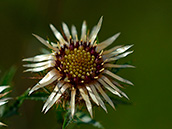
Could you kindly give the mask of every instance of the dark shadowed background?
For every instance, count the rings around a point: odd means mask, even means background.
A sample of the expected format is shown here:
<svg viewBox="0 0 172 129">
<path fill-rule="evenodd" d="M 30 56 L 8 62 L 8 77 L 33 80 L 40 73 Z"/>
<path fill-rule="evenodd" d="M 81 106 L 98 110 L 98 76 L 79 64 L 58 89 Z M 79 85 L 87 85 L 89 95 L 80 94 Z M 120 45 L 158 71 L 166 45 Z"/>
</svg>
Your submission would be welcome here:
<svg viewBox="0 0 172 129">
<path fill-rule="evenodd" d="M 28 88 L 34 85 L 36 81 L 25 78 L 33 74 L 26 73 L 22 73 L 23 69 L 21 60 L 26 57 L 34 56 L 41 53 L 39 48 L 45 47 L 30 34 L 35 33 L 45 38 L 48 36 L 52 41 L 56 41 L 48 25 L 52 22 L 60 31 L 61 23 L 64 22 L 69 26 L 75 24 L 80 34 L 81 25 L 83 20 L 86 20 L 89 28 L 91 29 L 98 21 L 103 14 L 104 18 L 102 27 L 98 37 L 100 41 L 102 41 L 116 33 L 121 32 L 120 38 L 113 45 L 126 44 L 134 44 L 133 50 L 135 50 L 133 54 L 124 59 L 120 59 L 119 63 L 124 63 L 128 61 L 132 61 L 132 64 L 136 66 L 136 69 L 123 69 L 118 74 L 132 81 L 135 85 L 134 87 L 130 86 L 123 90 L 130 96 L 130 101 L 134 104 L 130 106 L 119 105 L 116 112 L 108 105 L 108 115 L 100 108 L 94 108 L 94 118 L 102 123 L 106 129 L 168 129 L 172 128 L 172 94 L 171 75 L 172 71 L 171 67 L 172 63 L 171 51 L 172 47 L 172 0 L 143 0 L 145 1 L 137 0 L 81 0 L 32 0 L 0 0 L 0 69 L 2 74 L 14 64 L 19 68 L 14 79 L 13 96 L 16 96 L 21 94 Z M 55 112 L 51 109 L 45 116 L 41 111 L 43 103 L 34 101 L 25 101 L 20 110 L 21 114 L 8 119 L 8 129 L 53 129 L 57 128 L 56 121 Z M 78 129 L 94 128 L 94 127 L 87 125 L 79 125 Z"/>
</svg>

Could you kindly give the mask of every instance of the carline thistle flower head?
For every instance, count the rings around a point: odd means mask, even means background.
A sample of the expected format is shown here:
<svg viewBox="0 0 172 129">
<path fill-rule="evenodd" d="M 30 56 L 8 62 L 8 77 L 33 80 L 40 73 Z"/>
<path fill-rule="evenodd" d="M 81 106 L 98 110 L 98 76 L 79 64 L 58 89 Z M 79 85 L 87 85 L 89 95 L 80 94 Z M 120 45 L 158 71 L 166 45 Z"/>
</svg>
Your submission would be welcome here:
<svg viewBox="0 0 172 129">
<path fill-rule="evenodd" d="M 98 43 L 96 39 L 102 24 L 103 17 L 101 17 L 97 25 L 94 26 L 90 34 L 87 30 L 87 26 L 85 21 L 83 22 L 81 30 L 81 37 L 79 41 L 76 28 L 73 24 L 71 28 L 71 34 L 66 24 L 64 22 L 62 25 L 64 35 L 62 36 L 60 32 L 50 23 L 50 27 L 58 41 L 55 43 L 45 40 L 37 35 L 33 34 L 39 41 L 53 51 L 49 54 L 38 55 L 34 57 L 30 58 L 23 59 L 23 61 L 31 62 L 35 62 L 37 63 L 25 64 L 24 67 L 31 67 L 24 72 L 38 72 L 46 70 L 44 69 L 49 69 L 49 72 L 30 90 L 30 94 L 35 91 L 48 85 L 55 83 L 54 89 L 46 101 L 43 107 L 42 111 L 47 112 L 54 104 L 59 102 L 59 100 L 66 101 L 66 98 L 69 102 L 71 111 L 71 115 L 73 116 L 75 112 L 75 106 L 80 100 L 84 100 L 87 108 L 92 117 L 92 105 L 91 101 L 100 106 L 107 112 L 105 105 L 102 99 L 102 96 L 114 109 L 115 107 L 112 101 L 105 92 L 108 90 L 114 94 L 120 97 L 124 96 L 124 97 L 128 98 L 126 94 L 119 89 L 122 86 L 116 81 L 120 81 L 128 84 L 133 85 L 130 81 L 126 80 L 110 71 L 110 68 L 124 68 L 135 67 L 130 65 L 119 65 L 113 62 L 119 59 L 125 57 L 134 51 L 125 52 L 134 45 L 116 46 L 108 50 L 103 50 L 110 45 L 116 40 L 120 33 L 118 33 L 113 36 L 102 42 Z"/>
</svg>

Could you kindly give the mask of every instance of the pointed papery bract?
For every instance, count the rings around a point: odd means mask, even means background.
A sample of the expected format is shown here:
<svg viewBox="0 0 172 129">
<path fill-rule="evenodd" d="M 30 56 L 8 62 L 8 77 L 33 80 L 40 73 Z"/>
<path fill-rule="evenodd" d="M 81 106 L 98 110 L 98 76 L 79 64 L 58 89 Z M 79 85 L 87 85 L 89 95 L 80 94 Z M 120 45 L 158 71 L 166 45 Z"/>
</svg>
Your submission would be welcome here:
<svg viewBox="0 0 172 129">
<path fill-rule="evenodd" d="M 123 45 L 119 45 L 117 46 L 110 48 L 112 49 L 106 50 L 104 51 L 103 54 L 104 55 L 110 54 L 111 53 L 117 49 L 121 47 L 123 47 Z"/>
<path fill-rule="evenodd" d="M 105 82 L 114 89 L 122 95 L 128 99 L 129 99 L 128 96 L 117 87 L 115 87 L 117 86 L 113 84 L 107 77 L 103 76 L 102 75 L 102 80 Z M 103 83 L 106 87 L 106 84 L 102 82 L 100 83 Z"/>
<path fill-rule="evenodd" d="M 50 23 L 50 27 L 54 34 L 56 38 L 60 41 L 61 45 L 68 44 L 64 39 L 58 30 L 51 24 Z"/>
<path fill-rule="evenodd" d="M 112 101 L 111 100 L 101 87 L 98 83 L 95 83 L 95 87 L 97 88 L 100 93 L 101 95 L 102 93 L 102 95 L 107 102 L 115 109 L 115 107 Z"/>
<path fill-rule="evenodd" d="M 55 63 L 54 61 L 47 61 L 45 62 L 38 63 L 30 64 L 26 64 L 22 66 L 24 67 L 41 67 L 47 65 L 51 65 Z"/>
<path fill-rule="evenodd" d="M 97 91 L 94 86 L 95 85 L 91 85 L 90 87 L 95 95 L 101 107 L 107 112 L 107 110 L 104 103 L 100 97 Z"/>
<path fill-rule="evenodd" d="M 64 32 L 69 42 L 70 38 L 70 33 L 68 27 L 65 23 L 62 23 L 63 29 Z"/>
<path fill-rule="evenodd" d="M 92 37 L 97 27 L 97 25 L 93 26 L 93 27 L 89 36 L 89 39 Z"/>
<path fill-rule="evenodd" d="M 118 93 L 118 91 L 113 89 L 107 84 L 103 81 L 104 80 L 100 78 L 98 81 L 101 83 L 99 84 L 101 84 L 107 89 L 114 94 L 120 97 L 122 96 Z"/>
<path fill-rule="evenodd" d="M 133 85 L 133 83 L 117 75 L 113 73 L 108 70 L 104 70 L 104 73 L 120 81 L 128 84 Z"/>
<path fill-rule="evenodd" d="M 71 28 L 72 34 L 74 41 L 78 41 L 77 35 L 77 31 L 75 26 L 73 24 Z"/>
<path fill-rule="evenodd" d="M 68 87 L 69 89 L 69 85 L 67 84 L 65 84 L 59 91 L 55 97 L 53 99 L 47 106 L 45 109 L 44 113 L 45 113 L 53 106 L 56 101 L 58 101 L 58 100 L 65 91 Z"/>
<path fill-rule="evenodd" d="M 56 51 L 59 49 L 55 48 L 48 43 L 46 43 L 48 42 L 39 36 L 35 34 L 31 34 L 34 36 L 42 43 L 49 48 Z"/>
<path fill-rule="evenodd" d="M 50 53 L 52 54 L 47 54 L 39 55 L 34 57 L 28 58 L 23 59 L 22 61 L 36 62 L 46 61 L 49 60 L 53 60 L 54 58 L 54 53 Z"/>
<path fill-rule="evenodd" d="M 0 99 L 0 106 L 1 106 L 7 103 L 9 101 L 1 101 Z"/>
<path fill-rule="evenodd" d="M 128 45 L 117 49 L 113 52 L 109 54 L 105 55 L 104 56 L 105 60 L 107 58 L 113 57 L 124 52 L 133 46 L 134 45 Z M 124 55 L 124 57 L 125 57 L 125 56 Z"/>
<path fill-rule="evenodd" d="M 92 35 L 90 38 L 91 44 L 93 44 L 94 40 L 95 40 L 100 29 L 102 24 L 103 18 L 104 17 L 101 17 Z"/>
<path fill-rule="evenodd" d="M 132 53 L 134 52 L 132 51 L 128 51 L 130 52 L 126 52 L 120 55 L 115 57 L 109 58 L 107 62 L 109 62 L 117 60 L 121 58 L 123 58 Z"/>
<path fill-rule="evenodd" d="M 83 21 L 82 27 L 81 30 L 81 38 L 80 39 L 84 41 L 86 41 L 86 32 L 87 30 L 86 21 Z"/>
<path fill-rule="evenodd" d="M 92 110 L 92 106 L 88 96 L 88 94 L 84 88 L 80 87 L 79 88 L 80 93 L 84 100 L 86 104 L 86 106 L 91 116 L 92 117 L 93 117 Z"/>
<path fill-rule="evenodd" d="M 134 45 L 127 45 L 123 47 L 121 47 L 119 48 L 114 51 L 114 53 L 119 54 L 124 52 L 132 47 Z"/>
<path fill-rule="evenodd" d="M 61 88 L 62 87 L 64 83 L 62 82 L 58 82 L 53 91 L 48 98 L 46 102 L 43 107 L 42 111 L 42 113 L 50 102 L 51 104 L 51 102 L 57 93 L 58 93 L 60 87 Z"/>
<path fill-rule="evenodd" d="M 102 42 L 97 45 L 97 51 L 100 51 L 112 44 L 118 37 L 120 34 L 121 33 L 118 33 L 113 36 Z"/>
<path fill-rule="evenodd" d="M 0 93 L 4 91 L 6 89 L 10 87 L 8 86 L 0 86 Z"/>
<path fill-rule="evenodd" d="M 105 67 L 118 68 L 135 68 L 135 66 L 129 65 L 122 65 L 112 64 L 108 64 L 108 63 L 103 66 Z"/>
<path fill-rule="evenodd" d="M 53 67 L 53 65 L 49 64 L 46 65 L 41 67 L 33 68 L 25 70 L 23 71 L 26 72 L 38 72 L 42 71 L 51 67 Z"/>
<path fill-rule="evenodd" d="M 75 111 L 75 101 L 76 89 L 74 87 L 71 92 L 71 100 L 70 104 L 71 106 L 71 114 L 73 118 Z"/>
<path fill-rule="evenodd" d="M 36 90 L 38 90 L 38 89 L 50 84 L 56 80 L 57 80 L 58 76 L 59 77 L 58 73 L 56 69 L 51 70 L 48 74 L 47 72 L 47 76 L 46 74 L 45 77 L 38 82 L 30 91 L 29 94 L 30 94 Z"/>
<path fill-rule="evenodd" d="M 7 125 L 1 122 L 0 121 L 0 125 L 3 126 L 7 126 Z"/>
<path fill-rule="evenodd" d="M 59 47 L 58 46 L 58 44 L 53 42 L 51 42 L 47 40 L 45 41 L 50 44 L 55 48 Z M 58 52 L 58 49 L 57 50 Z"/>
<path fill-rule="evenodd" d="M 91 89 L 90 86 L 87 85 L 86 88 L 90 96 L 95 103 L 99 106 L 99 103 L 95 95 Z"/>
</svg>

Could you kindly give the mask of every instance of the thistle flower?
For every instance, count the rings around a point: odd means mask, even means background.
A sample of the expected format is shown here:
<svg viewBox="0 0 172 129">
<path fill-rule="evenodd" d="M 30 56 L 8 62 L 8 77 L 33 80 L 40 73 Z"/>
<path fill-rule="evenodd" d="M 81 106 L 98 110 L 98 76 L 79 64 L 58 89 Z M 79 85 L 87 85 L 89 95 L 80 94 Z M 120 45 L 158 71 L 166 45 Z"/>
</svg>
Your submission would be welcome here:
<svg viewBox="0 0 172 129">
<path fill-rule="evenodd" d="M 8 86 L 0 86 L 0 106 L 1 106 L 7 103 L 10 98 L 2 98 L 10 92 L 1 93 L 8 88 L 10 87 Z M 0 123 L 1 126 L 5 126 L 7 125 L 1 122 Z"/>
<path fill-rule="evenodd" d="M 63 101 L 69 100 L 71 112 L 72 117 L 75 111 L 75 105 L 84 99 L 87 109 L 92 117 L 92 105 L 91 100 L 96 104 L 101 107 L 107 112 L 105 105 L 100 95 L 101 94 L 106 101 L 114 108 L 115 107 L 112 101 L 106 93 L 106 89 L 107 90 L 120 97 L 124 96 L 124 97 L 128 98 L 126 94 L 119 89 L 122 86 L 116 81 L 120 81 L 128 84 L 133 85 L 130 81 L 126 80 L 110 71 L 111 68 L 124 68 L 135 67 L 130 65 L 119 65 L 114 62 L 121 58 L 125 57 L 134 51 L 125 52 L 134 45 L 118 46 L 114 47 L 108 50 L 103 50 L 110 45 L 116 40 L 120 33 L 118 33 L 104 41 L 97 44 L 97 36 L 102 24 L 103 17 L 101 17 L 97 25 L 94 26 L 90 34 L 87 32 L 87 28 L 86 21 L 83 22 L 81 30 L 81 36 L 79 41 L 76 28 L 73 24 L 71 28 L 71 34 L 66 24 L 62 23 L 63 32 L 64 32 L 62 37 L 61 33 L 50 23 L 50 27 L 58 41 L 55 43 L 45 40 L 37 35 L 33 34 L 39 41 L 53 51 L 49 54 L 38 55 L 34 57 L 30 58 L 23 59 L 23 61 L 31 62 L 35 62 L 37 63 L 25 64 L 24 67 L 31 67 L 24 72 L 39 72 L 48 69 L 49 71 L 30 91 L 29 94 L 37 90 L 53 83 L 55 85 L 54 89 L 46 101 L 43 107 L 42 111 L 45 113 L 56 103 Z"/>
</svg>

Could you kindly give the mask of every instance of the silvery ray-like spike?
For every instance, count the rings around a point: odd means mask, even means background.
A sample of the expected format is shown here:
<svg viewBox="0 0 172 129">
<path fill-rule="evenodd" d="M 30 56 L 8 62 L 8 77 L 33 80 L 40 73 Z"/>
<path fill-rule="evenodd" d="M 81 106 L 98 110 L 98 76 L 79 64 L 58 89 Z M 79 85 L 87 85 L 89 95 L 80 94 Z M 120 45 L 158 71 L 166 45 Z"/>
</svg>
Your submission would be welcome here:
<svg viewBox="0 0 172 129">
<path fill-rule="evenodd" d="M 108 59 L 107 62 L 109 62 L 117 60 L 121 58 L 123 58 L 132 53 L 133 53 L 133 51 L 129 51 L 127 52 L 126 52 L 118 56 L 114 57 Z"/>
<path fill-rule="evenodd" d="M 96 25 L 97 26 L 96 24 L 92 29 L 90 34 L 89 39 L 92 37 L 96 29 Z"/>
<path fill-rule="evenodd" d="M 112 79 L 110 79 L 111 82 L 118 87 L 123 88 L 124 88 L 121 84 L 116 81 Z"/>
<path fill-rule="evenodd" d="M 0 126 L 7 126 L 7 125 L 1 122 L 0 121 Z"/>
<path fill-rule="evenodd" d="M 59 81 L 51 94 L 48 98 L 46 102 L 43 107 L 42 112 L 43 112 L 48 105 L 53 99 L 54 97 L 62 86 L 63 86 L 64 82 Z"/>
<path fill-rule="evenodd" d="M 67 89 L 71 86 L 68 84 L 64 84 L 57 94 L 50 103 L 49 103 L 45 109 L 44 114 L 56 103 L 61 96 L 66 90 Z"/>
<path fill-rule="evenodd" d="M 134 44 L 130 45 L 127 45 L 123 47 L 117 49 L 113 52 L 117 52 L 115 53 L 118 54 L 122 53 L 131 48 Z"/>
<path fill-rule="evenodd" d="M 102 24 L 103 18 L 103 16 L 102 16 L 99 21 L 94 32 L 93 33 L 92 37 L 90 37 L 90 38 L 91 43 L 92 45 L 97 36 Z"/>
<path fill-rule="evenodd" d="M 104 91 L 101 87 L 99 83 L 96 83 L 94 84 L 95 86 L 104 98 L 115 110 L 115 107 L 112 101 Z"/>
<path fill-rule="evenodd" d="M 39 67 L 44 66 L 50 64 L 52 65 L 54 62 L 55 61 L 50 61 L 52 60 L 43 62 L 39 63 L 29 64 L 24 64 L 23 67 Z"/>
<path fill-rule="evenodd" d="M 75 26 L 73 25 L 72 24 L 71 30 L 73 39 L 75 40 L 73 41 L 78 41 L 78 37 L 77 39 L 78 35 L 77 37 L 77 31 Z"/>
<path fill-rule="evenodd" d="M 48 42 L 39 36 L 35 34 L 31 34 L 35 37 L 42 43 L 49 48 L 55 51 L 58 51 L 58 49 L 52 46 L 48 43 L 46 43 Z"/>
<path fill-rule="evenodd" d="M 90 85 L 90 87 L 92 90 L 98 101 L 100 105 L 105 111 L 107 114 L 107 110 L 106 107 L 104 103 L 100 97 L 94 85 Z"/>
<path fill-rule="evenodd" d="M 0 99 L 0 106 L 1 106 L 7 103 L 9 99 L 12 99 L 10 98 L 2 98 L 4 99 Z"/>
<path fill-rule="evenodd" d="M 1 101 L 0 99 L 0 106 L 1 106 L 7 103 L 9 101 Z"/>
<path fill-rule="evenodd" d="M 128 45 L 117 49 L 113 52 L 103 56 L 106 58 L 110 58 L 117 55 L 122 53 L 126 51 L 134 45 Z"/>
<path fill-rule="evenodd" d="M 58 30 L 51 24 L 50 23 L 50 27 L 54 34 L 56 38 L 60 41 L 61 45 L 65 45 L 64 44 L 68 45 L 68 44 L 64 39 Z"/>
<path fill-rule="evenodd" d="M 10 87 L 11 86 L 0 86 L 0 93 L 4 91 L 6 89 Z"/>
<path fill-rule="evenodd" d="M 54 58 L 55 53 L 50 53 L 52 54 L 48 54 L 38 55 L 34 57 L 28 58 L 23 59 L 22 61 L 28 61 L 33 62 L 37 62 L 49 60 L 53 60 Z"/>
<path fill-rule="evenodd" d="M 96 97 L 90 87 L 91 86 L 86 85 L 86 88 L 90 96 L 95 103 L 99 106 L 99 103 Z"/>
<path fill-rule="evenodd" d="M 113 89 L 100 78 L 98 80 L 102 85 L 103 86 L 111 92 L 116 95 L 120 97 L 122 97 L 117 91 Z"/>
<path fill-rule="evenodd" d="M 70 32 L 67 25 L 64 23 L 62 23 L 63 30 L 68 40 L 69 43 L 70 40 Z"/>
<path fill-rule="evenodd" d="M 56 80 L 57 80 L 58 77 L 56 76 L 54 76 L 46 82 L 44 83 L 39 84 L 39 83 L 32 88 L 29 93 L 29 95 L 33 92 L 41 88 L 50 84 Z"/>
<path fill-rule="evenodd" d="M 53 42 L 51 42 L 47 40 L 46 41 L 46 42 L 51 44 L 53 47 L 57 48 L 58 46 L 58 44 Z"/>
<path fill-rule="evenodd" d="M 104 49 L 110 45 L 117 39 L 120 34 L 121 33 L 118 33 L 113 36 L 102 42 L 97 45 L 97 51 L 100 51 Z"/>
<path fill-rule="evenodd" d="M 55 65 L 50 64 L 46 64 L 48 65 L 45 65 L 41 67 L 32 68 L 22 71 L 25 72 L 39 72 L 54 66 Z"/>
<path fill-rule="evenodd" d="M 109 54 L 119 48 L 123 46 L 124 45 L 119 45 L 117 46 L 111 48 L 111 49 L 107 50 L 106 49 L 103 53 L 103 55 Z"/>
<path fill-rule="evenodd" d="M 104 67 L 119 68 L 135 68 L 135 66 L 129 65 L 124 65 L 112 64 L 108 63 L 110 64 L 104 64 Z"/>
<path fill-rule="evenodd" d="M 92 106 L 88 96 L 88 93 L 85 91 L 87 90 L 82 87 L 79 87 L 79 89 L 80 93 L 86 104 L 86 106 L 89 112 L 91 117 L 93 118 L 92 110 Z"/>
<path fill-rule="evenodd" d="M 46 101 L 46 102 L 43 107 L 42 109 L 42 113 L 44 111 L 47 106 L 52 100 L 57 93 L 59 89 L 57 85 L 56 85 L 53 91 L 50 95 Z"/>
<path fill-rule="evenodd" d="M 128 96 L 117 87 L 105 76 L 102 76 L 102 80 L 110 86 L 117 91 L 122 95 L 128 99 L 129 99 Z"/>
<path fill-rule="evenodd" d="M 38 89 L 50 84 L 51 83 L 53 82 L 59 77 L 58 72 L 55 68 L 53 69 L 49 72 L 35 85 L 29 92 L 29 94 L 30 94 L 36 90 L 38 90 Z"/>
<path fill-rule="evenodd" d="M 74 89 L 76 88 L 72 89 L 71 94 L 71 99 L 70 103 L 71 107 L 71 114 L 73 118 L 75 111 L 75 101 L 76 89 Z"/>
<path fill-rule="evenodd" d="M 122 82 L 132 85 L 135 85 L 133 83 L 128 80 L 125 79 L 113 73 L 108 70 L 104 70 L 103 73 L 104 73 Z"/>
<path fill-rule="evenodd" d="M 87 28 L 86 21 L 83 21 L 82 27 L 81 30 L 81 36 L 80 40 L 81 40 L 85 42 L 86 40 L 86 34 Z"/>
</svg>

